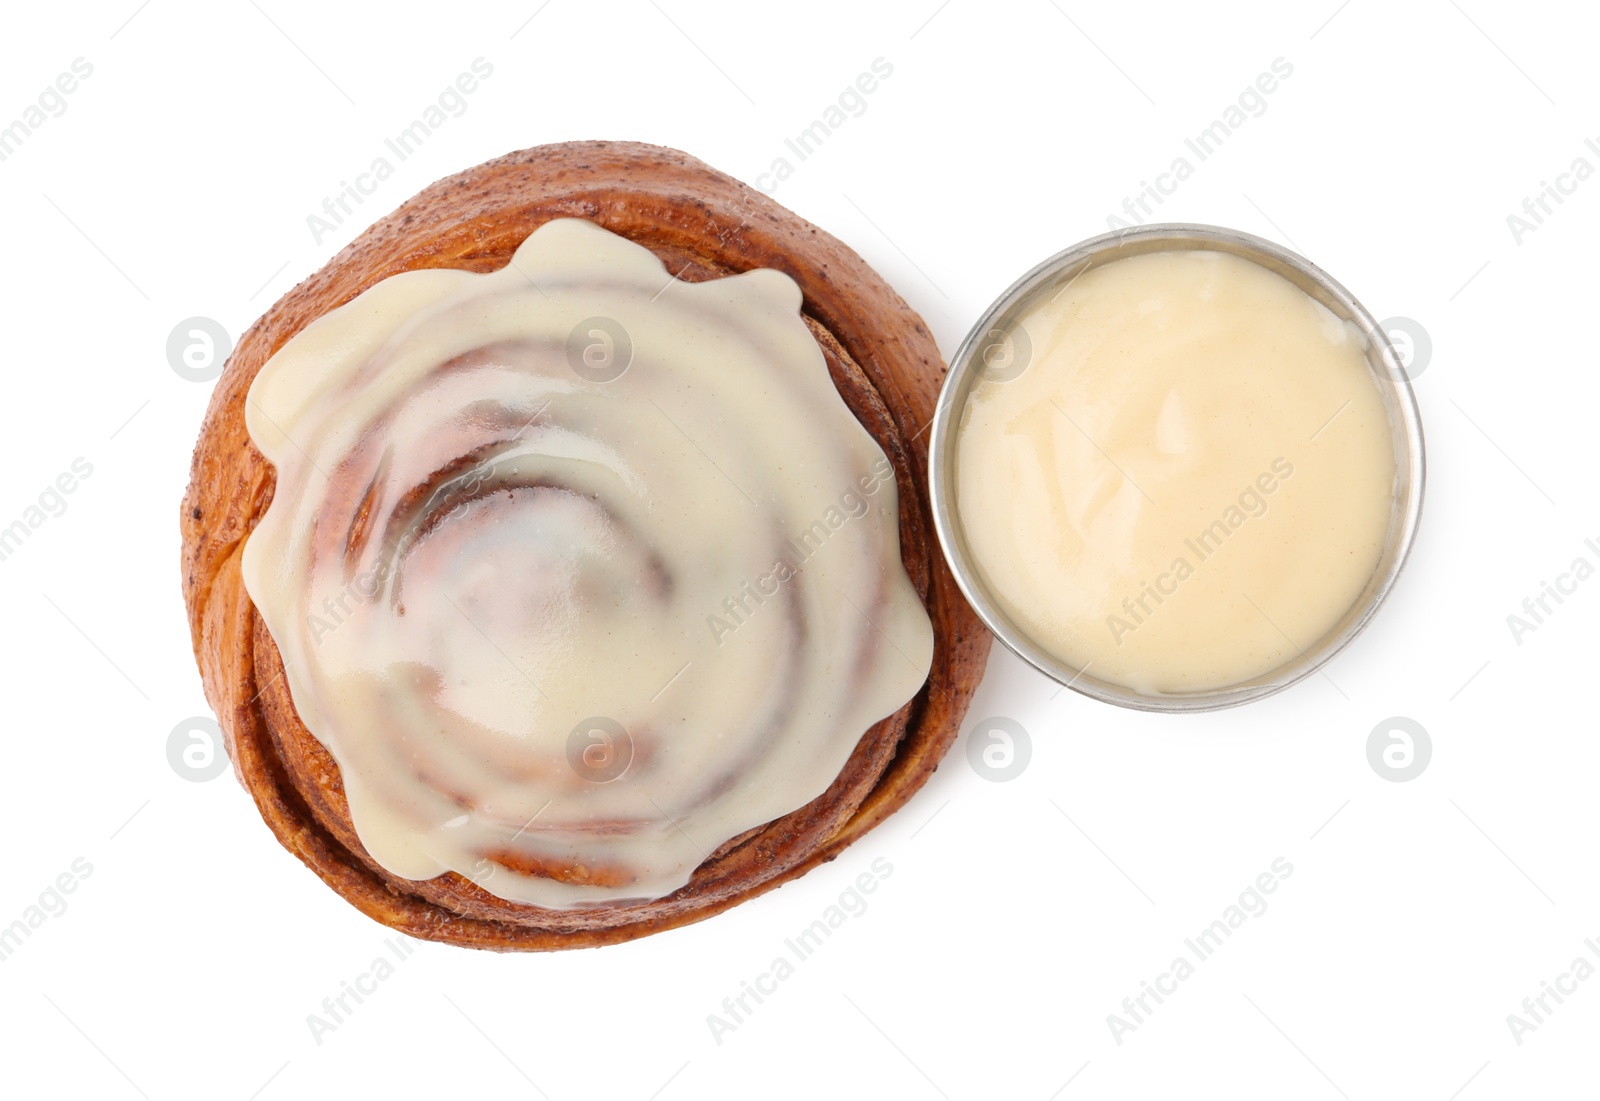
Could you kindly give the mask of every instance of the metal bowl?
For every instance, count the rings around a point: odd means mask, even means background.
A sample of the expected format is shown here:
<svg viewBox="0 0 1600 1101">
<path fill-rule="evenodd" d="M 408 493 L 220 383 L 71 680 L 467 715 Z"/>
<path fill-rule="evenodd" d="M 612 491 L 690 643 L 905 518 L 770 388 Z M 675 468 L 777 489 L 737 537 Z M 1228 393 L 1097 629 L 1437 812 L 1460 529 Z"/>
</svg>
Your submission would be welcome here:
<svg viewBox="0 0 1600 1101">
<path fill-rule="evenodd" d="M 1424 438 L 1414 395 L 1400 357 L 1380 324 L 1343 286 L 1301 256 L 1251 234 L 1207 225 L 1170 223 L 1119 230 L 1083 241 L 1043 262 L 1014 283 L 976 322 L 953 358 L 930 431 L 930 486 L 936 531 L 957 582 L 980 617 L 1003 644 L 1046 675 L 1077 692 L 1105 702 L 1150 711 L 1189 712 L 1234 706 L 1276 693 L 1316 671 L 1360 633 L 1393 586 L 1409 554 L 1419 522 L 1424 488 Z M 1221 251 L 1247 259 L 1287 279 L 1341 319 L 1354 324 L 1367 340 L 1367 361 L 1382 395 L 1390 424 L 1396 465 L 1393 514 L 1387 542 L 1373 575 L 1355 603 L 1327 633 L 1285 665 L 1247 681 L 1205 691 L 1149 695 L 1096 677 L 1057 659 L 1009 617 L 987 591 L 963 533 L 956 487 L 957 435 L 969 394 L 983 376 L 996 377 L 995 351 L 1008 346 L 1020 318 L 1040 299 L 1054 294 L 1091 267 L 1137 254 L 1173 250 Z"/>
</svg>

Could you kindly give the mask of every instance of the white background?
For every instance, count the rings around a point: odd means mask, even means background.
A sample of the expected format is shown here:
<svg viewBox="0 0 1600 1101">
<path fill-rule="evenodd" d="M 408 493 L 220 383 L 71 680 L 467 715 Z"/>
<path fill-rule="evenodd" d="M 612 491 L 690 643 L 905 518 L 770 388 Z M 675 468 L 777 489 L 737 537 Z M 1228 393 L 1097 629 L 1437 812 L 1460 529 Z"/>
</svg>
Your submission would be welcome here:
<svg viewBox="0 0 1600 1101">
<path fill-rule="evenodd" d="M 1595 493 L 1595 268 L 1600 178 L 1587 180 L 1519 244 L 1505 219 L 1600 139 L 1594 15 L 1543 3 L 1110 4 L 949 0 L 885 7 L 856 2 L 388 5 L 382 18 L 304 0 L 12 6 L 0 47 L 0 124 L 18 115 L 79 56 L 94 66 L 67 106 L 0 165 L 5 357 L 0 527 L 17 518 L 76 457 L 94 472 L 0 569 L 8 737 L 0 779 L 1 927 L 81 857 L 93 871 L 0 968 L 0 1090 L 9 1095 L 177 1098 L 394 1096 L 1076 1098 L 1505 1098 L 1593 1096 L 1600 981 L 1589 980 L 1517 1044 L 1506 1018 L 1600 939 L 1594 678 L 1600 580 L 1589 580 L 1519 645 L 1505 618 L 1600 539 Z M 1294 75 L 1160 207 L 1160 218 L 1232 225 L 1296 247 L 1353 289 L 1378 317 L 1415 318 L 1434 346 L 1417 382 L 1431 469 L 1420 540 L 1403 579 L 1373 626 L 1321 675 L 1254 706 L 1194 718 L 1136 714 L 1078 698 L 997 651 L 970 718 L 1012 717 L 1031 733 L 1032 763 L 1008 784 L 981 779 L 959 748 L 906 810 L 828 867 L 712 921 L 622 947 L 508 957 L 425 944 L 319 1045 L 306 1019 L 381 954 L 388 931 L 358 914 L 278 846 L 231 775 L 194 784 L 167 764 L 173 725 L 206 713 L 179 597 L 178 506 L 210 384 L 182 380 L 166 361 L 167 334 L 185 317 L 210 316 L 235 334 L 372 220 L 433 180 L 515 148 L 571 139 L 630 138 L 677 146 L 751 182 L 878 57 L 894 72 L 774 196 L 858 249 L 924 315 L 947 356 L 986 304 L 1029 265 L 1090 234 L 1281 56 Z M 305 220 L 479 56 L 494 76 L 334 234 L 317 243 Z M 1119 1045 L 1106 1022 L 1279 856 L 1295 869 L 1259 913 Z M 719 1044 L 706 1022 L 878 857 L 894 871 L 847 924 Z M 1431 734 L 1433 760 L 1418 779 L 1393 783 L 1368 764 L 1368 734 L 1393 715 L 1414 718 Z"/>
</svg>

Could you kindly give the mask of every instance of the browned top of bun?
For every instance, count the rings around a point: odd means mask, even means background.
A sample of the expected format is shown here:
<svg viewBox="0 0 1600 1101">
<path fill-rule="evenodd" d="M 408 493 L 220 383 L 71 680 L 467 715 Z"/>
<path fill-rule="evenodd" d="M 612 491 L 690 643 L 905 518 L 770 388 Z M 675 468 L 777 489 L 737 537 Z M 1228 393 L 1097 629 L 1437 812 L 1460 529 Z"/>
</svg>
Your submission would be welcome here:
<svg viewBox="0 0 1600 1101">
<path fill-rule="evenodd" d="M 193 641 L 208 700 L 220 720 L 236 773 L 280 842 L 362 912 L 409 935 L 479 948 L 537 950 L 614 943 L 700 920 L 828 861 L 906 801 L 924 783 L 952 742 L 982 672 L 991 639 L 962 598 L 938 550 L 929 515 L 926 438 L 945 367 L 925 324 L 863 260 L 841 242 L 766 197 L 682 152 L 633 142 L 576 142 L 515 152 L 435 183 L 363 233 L 321 270 L 285 295 L 242 336 L 210 400 L 182 506 L 183 584 Z M 809 805 L 734 839 L 712 854 L 685 888 L 651 903 L 557 912 L 502 900 L 452 872 L 426 882 L 400 879 L 375 864 L 356 839 L 337 765 L 294 712 L 277 648 L 242 585 L 238 555 L 274 495 L 274 470 L 252 445 L 243 420 L 246 395 L 261 366 L 304 326 L 394 273 L 427 268 L 498 270 L 533 229 L 560 216 L 586 219 L 650 249 L 684 280 L 698 281 L 767 266 L 788 273 L 804 291 L 803 311 L 843 399 L 892 460 L 899 481 L 902 558 L 935 626 L 935 653 L 928 683 L 903 709 L 867 730 L 837 782 Z"/>
</svg>

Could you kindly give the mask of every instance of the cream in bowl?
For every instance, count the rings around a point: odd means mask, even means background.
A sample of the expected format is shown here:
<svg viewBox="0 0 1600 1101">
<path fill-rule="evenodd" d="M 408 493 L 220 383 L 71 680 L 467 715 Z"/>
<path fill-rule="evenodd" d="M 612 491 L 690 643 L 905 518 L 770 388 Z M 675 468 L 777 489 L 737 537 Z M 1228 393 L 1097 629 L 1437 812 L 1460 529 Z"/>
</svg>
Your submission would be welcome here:
<svg viewBox="0 0 1600 1101">
<path fill-rule="evenodd" d="M 1382 330 L 1339 285 L 1298 257 L 1250 236 L 1206 227 L 1156 226 L 1094 239 L 1035 269 L 995 305 L 956 357 L 934 430 L 933 481 L 941 537 L 970 599 L 1003 642 L 1061 682 L 1114 703 L 1177 710 L 1223 706 L 1268 694 L 1310 672 L 1359 630 L 1399 570 L 1421 506 L 1421 434 L 1409 388 Z"/>
</svg>

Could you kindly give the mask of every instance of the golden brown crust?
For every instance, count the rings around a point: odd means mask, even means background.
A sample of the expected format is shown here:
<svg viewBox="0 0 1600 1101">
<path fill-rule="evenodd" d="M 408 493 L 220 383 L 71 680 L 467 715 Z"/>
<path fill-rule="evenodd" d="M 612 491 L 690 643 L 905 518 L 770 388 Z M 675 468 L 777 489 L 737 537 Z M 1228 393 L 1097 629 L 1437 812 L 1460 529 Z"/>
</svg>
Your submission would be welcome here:
<svg viewBox="0 0 1600 1101">
<path fill-rule="evenodd" d="M 242 337 L 212 395 L 182 506 L 183 583 L 193 642 L 207 696 L 222 726 L 236 773 L 278 839 L 341 895 L 374 919 L 414 936 L 479 948 L 537 950 L 616 943 L 703 919 L 825 863 L 899 807 L 925 782 L 955 737 L 986 660 L 990 638 L 961 596 L 938 551 L 928 511 L 926 429 L 945 366 L 922 320 L 848 247 L 752 189 L 681 152 L 637 143 L 579 142 L 516 152 L 436 183 L 370 228 L 317 273 L 284 296 Z M 503 900 L 452 872 L 422 883 L 395 877 L 370 860 L 354 834 L 337 765 L 294 713 L 278 651 L 243 587 L 238 566 L 243 542 L 271 501 L 275 472 L 248 439 L 242 412 L 248 389 L 263 364 L 305 325 L 394 273 L 423 268 L 499 269 L 534 228 L 556 217 L 583 217 L 651 249 L 681 278 L 698 281 L 765 266 L 785 271 L 803 288 L 803 310 L 843 398 L 894 463 L 900 493 L 902 557 L 934 623 L 935 651 L 929 682 L 904 708 L 867 731 L 838 780 L 817 801 L 721 846 L 679 892 L 651 903 L 555 912 Z"/>
</svg>

